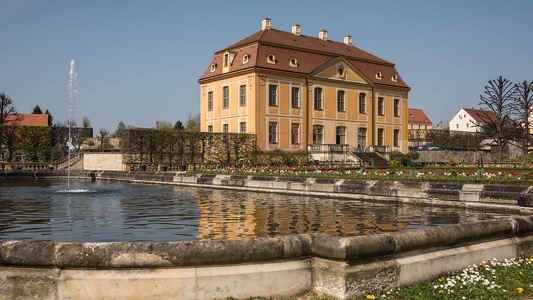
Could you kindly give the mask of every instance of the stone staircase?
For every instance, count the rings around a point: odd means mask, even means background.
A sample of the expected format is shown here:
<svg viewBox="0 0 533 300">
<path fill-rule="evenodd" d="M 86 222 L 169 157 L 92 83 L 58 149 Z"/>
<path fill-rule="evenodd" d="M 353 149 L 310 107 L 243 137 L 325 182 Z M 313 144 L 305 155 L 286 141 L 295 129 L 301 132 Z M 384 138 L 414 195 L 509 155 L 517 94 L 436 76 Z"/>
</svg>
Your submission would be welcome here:
<svg viewBox="0 0 533 300">
<path fill-rule="evenodd" d="M 78 153 L 74 154 L 71 154 L 70 159 L 70 161 L 67 156 L 57 161 L 57 170 L 65 170 L 70 166 L 71 169 L 81 169 L 83 164 L 82 165 L 83 157 L 83 153 Z"/>
<path fill-rule="evenodd" d="M 352 154 L 358 157 L 358 158 L 362 160 L 366 167 L 367 166 L 372 166 L 372 162 L 373 162 L 373 166 L 377 168 L 388 168 L 389 164 L 387 160 L 375 152 L 356 152 Z"/>
</svg>

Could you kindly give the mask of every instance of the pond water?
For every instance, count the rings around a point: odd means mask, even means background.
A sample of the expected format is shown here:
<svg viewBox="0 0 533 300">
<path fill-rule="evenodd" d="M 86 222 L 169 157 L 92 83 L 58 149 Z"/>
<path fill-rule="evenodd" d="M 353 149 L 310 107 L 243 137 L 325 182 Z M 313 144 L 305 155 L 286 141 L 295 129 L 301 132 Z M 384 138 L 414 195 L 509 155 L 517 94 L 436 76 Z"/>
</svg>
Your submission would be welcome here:
<svg viewBox="0 0 533 300">
<path fill-rule="evenodd" d="M 63 181 L 44 181 L 15 180 L 0 182 L 0 240 L 21 240 L 71 242 L 144 241 L 179 241 L 237 239 L 306 233 L 322 233 L 339 236 L 350 236 L 363 235 L 433 226 L 481 221 L 510 216 L 491 212 L 453 208 L 421 206 L 378 202 L 369 202 L 318 197 L 273 194 L 165 185 L 147 185 L 99 181 L 93 182 L 88 181 L 71 183 L 70 192 L 65 192 L 67 184 Z"/>
</svg>

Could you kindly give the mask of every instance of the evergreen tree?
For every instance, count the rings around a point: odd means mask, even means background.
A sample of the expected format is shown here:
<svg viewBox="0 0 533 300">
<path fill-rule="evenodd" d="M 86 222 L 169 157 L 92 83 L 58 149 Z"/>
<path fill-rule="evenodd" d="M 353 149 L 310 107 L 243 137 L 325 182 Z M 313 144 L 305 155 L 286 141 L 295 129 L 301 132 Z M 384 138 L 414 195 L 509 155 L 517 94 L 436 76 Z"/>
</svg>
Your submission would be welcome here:
<svg viewBox="0 0 533 300">
<path fill-rule="evenodd" d="M 39 105 L 36 105 L 33 109 L 32 114 L 43 114 L 43 113 Z"/>
<path fill-rule="evenodd" d="M 123 134 L 126 129 L 126 127 L 123 121 L 120 121 L 116 130 L 114 134 L 114 136 L 118 138 L 122 137 Z"/>
<path fill-rule="evenodd" d="M 175 123 L 174 128 L 176 130 L 183 130 L 184 128 L 184 127 L 183 123 L 179 120 Z"/>
<path fill-rule="evenodd" d="M 45 114 L 49 115 L 48 116 L 48 126 L 52 126 L 53 124 L 53 117 L 49 111 L 50 110 L 46 109 Z"/>
</svg>

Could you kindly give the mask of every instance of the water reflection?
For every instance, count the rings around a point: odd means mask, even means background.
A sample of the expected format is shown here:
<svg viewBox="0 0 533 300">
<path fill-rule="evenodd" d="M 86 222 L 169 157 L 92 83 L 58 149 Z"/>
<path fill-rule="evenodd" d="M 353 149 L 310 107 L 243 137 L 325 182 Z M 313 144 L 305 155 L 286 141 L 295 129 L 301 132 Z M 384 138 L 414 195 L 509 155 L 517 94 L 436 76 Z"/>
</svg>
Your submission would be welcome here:
<svg viewBox="0 0 533 300">
<path fill-rule="evenodd" d="M 101 182 L 82 182 L 72 188 L 88 189 L 92 193 L 57 193 L 66 186 L 66 182 L 32 181 L 0 181 L 0 239 L 13 240 L 42 240 L 86 242 L 125 241 L 171 241 L 205 239 L 217 240 L 226 239 L 230 240 L 301 233 L 322 233 L 339 236 L 354 236 L 432 226 L 478 221 L 506 216 L 500 214 L 462 209 L 416 206 L 388 203 L 377 203 L 288 195 L 283 195 L 162 185 L 150 185 Z"/>
<path fill-rule="evenodd" d="M 505 216 L 481 211 L 471 211 L 464 209 L 421 206 L 412 206 L 403 204 L 385 203 L 376 203 L 302 196 L 282 196 L 275 194 L 258 194 L 221 190 L 199 190 L 197 195 L 198 201 L 198 207 L 201 213 L 198 239 L 237 239 L 268 236 L 287 235 L 301 233 L 320 233 L 338 236 L 355 236 L 441 225 L 480 221 Z"/>
</svg>

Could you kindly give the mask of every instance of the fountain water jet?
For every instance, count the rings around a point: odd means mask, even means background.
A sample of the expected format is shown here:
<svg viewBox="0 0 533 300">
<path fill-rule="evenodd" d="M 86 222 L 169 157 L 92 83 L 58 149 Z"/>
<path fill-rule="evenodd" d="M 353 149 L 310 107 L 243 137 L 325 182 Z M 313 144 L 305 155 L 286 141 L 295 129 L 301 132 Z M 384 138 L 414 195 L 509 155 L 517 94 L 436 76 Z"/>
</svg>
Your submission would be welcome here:
<svg viewBox="0 0 533 300">
<path fill-rule="evenodd" d="M 82 189 L 70 190 L 70 173 L 71 165 L 70 158 L 71 160 L 72 138 L 72 129 L 80 115 L 79 110 L 79 88 L 77 78 L 78 74 L 75 60 L 70 60 L 69 83 L 69 101 L 68 124 L 68 146 L 67 169 L 67 188 L 66 192 L 73 192 L 77 193 L 82 192 L 88 192 L 88 190 Z M 73 106 L 77 107 L 76 108 L 77 114 L 75 119 L 72 115 Z"/>
<path fill-rule="evenodd" d="M 70 190 L 70 171 L 71 167 L 70 160 L 71 156 L 72 140 L 72 129 L 74 121 L 72 116 L 72 112 L 73 102 L 79 110 L 79 87 L 77 81 L 77 69 L 75 60 L 70 60 L 69 83 L 69 100 L 68 129 L 68 146 L 67 169 L 67 190 Z"/>
</svg>

